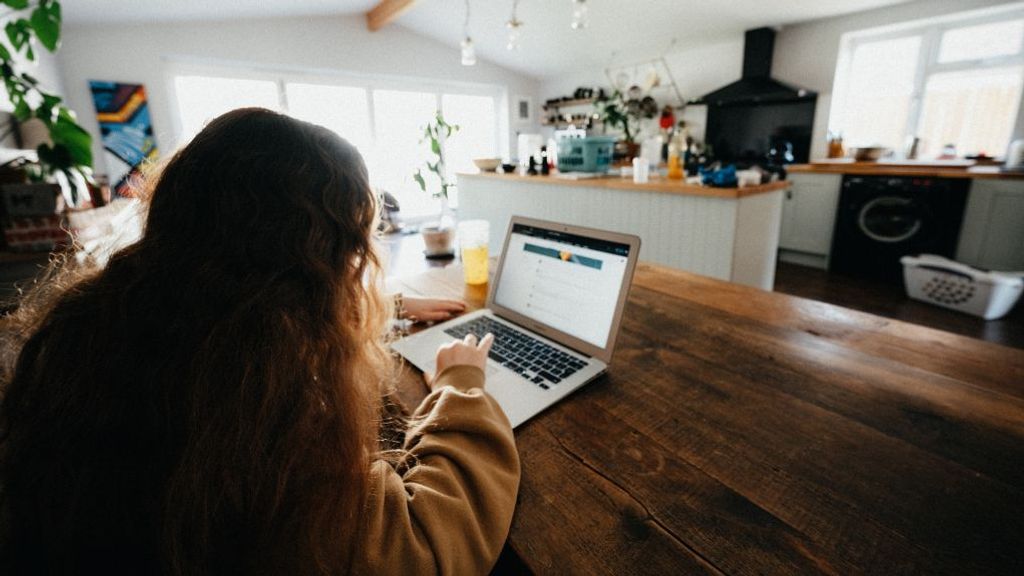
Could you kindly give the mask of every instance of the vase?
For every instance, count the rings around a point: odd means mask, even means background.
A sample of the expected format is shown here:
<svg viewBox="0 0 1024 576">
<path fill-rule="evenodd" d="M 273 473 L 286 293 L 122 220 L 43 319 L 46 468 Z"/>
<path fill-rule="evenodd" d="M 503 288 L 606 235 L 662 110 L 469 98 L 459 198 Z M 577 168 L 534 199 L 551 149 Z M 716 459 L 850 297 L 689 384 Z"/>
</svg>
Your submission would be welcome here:
<svg viewBox="0 0 1024 576">
<path fill-rule="evenodd" d="M 454 257 L 455 218 L 446 197 L 442 197 L 440 214 L 437 221 L 424 225 L 421 230 L 424 240 L 426 258 L 449 258 Z"/>
<path fill-rule="evenodd" d="M 633 159 L 639 155 L 641 146 L 636 142 L 622 140 L 616 143 L 614 152 L 617 166 L 626 166 L 631 165 Z"/>
</svg>

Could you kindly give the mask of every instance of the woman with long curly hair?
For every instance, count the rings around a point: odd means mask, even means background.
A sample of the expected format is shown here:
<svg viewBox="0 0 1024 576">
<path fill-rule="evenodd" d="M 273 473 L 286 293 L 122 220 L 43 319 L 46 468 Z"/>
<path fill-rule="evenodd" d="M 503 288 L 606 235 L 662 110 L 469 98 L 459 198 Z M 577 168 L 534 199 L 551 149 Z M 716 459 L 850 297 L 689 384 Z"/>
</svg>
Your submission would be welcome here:
<svg viewBox="0 0 1024 576">
<path fill-rule="evenodd" d="M 379 209 L 358 151 L 328 130 L 262 109 L 241 109 L 215 119 L 152 179 L 144 235 L 93 272 L 66 270 L 32 293 L 5 323 L 0 424 L 0 572 L 12 574 L 244 574 L 487 573 L 497 557 L 509 528 L 519 479 L 519 462 L 509 422 L 484 389 L 484 369 L 491 336 L 452 343 L 439 350 L 431 393 L 396 431 L 384 405 L 395 378 L 395 364 L 383 340 L 392 305 L 380 290 L 381 264 L 373 239 Z"/>
</svg>

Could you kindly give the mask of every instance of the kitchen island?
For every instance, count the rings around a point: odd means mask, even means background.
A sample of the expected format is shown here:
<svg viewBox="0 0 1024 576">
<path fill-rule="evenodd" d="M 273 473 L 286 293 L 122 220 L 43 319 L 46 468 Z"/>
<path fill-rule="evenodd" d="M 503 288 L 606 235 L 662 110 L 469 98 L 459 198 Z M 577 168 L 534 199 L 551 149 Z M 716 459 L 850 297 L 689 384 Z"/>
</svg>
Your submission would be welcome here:
<svg viewBox="0 0 1024 576">
<path fill-rule="evenodd" d="M 768 290 L 773 288 L 783 196 L 787 181 L 742 188 L 716 188 L 684 184 L 679 181 L 656 179 L 638 185 L 630 179 L 611 177 L 575 180 L 549 176 L 522 176 L 514 174 L 458 174 L 460 220 L 485 219 L 491 223 L 490 247 L 493 254 L 500 250 L 510 217 L 518 215 L 638 235 L 641 239 L 641 260 Z"/>
</svg>

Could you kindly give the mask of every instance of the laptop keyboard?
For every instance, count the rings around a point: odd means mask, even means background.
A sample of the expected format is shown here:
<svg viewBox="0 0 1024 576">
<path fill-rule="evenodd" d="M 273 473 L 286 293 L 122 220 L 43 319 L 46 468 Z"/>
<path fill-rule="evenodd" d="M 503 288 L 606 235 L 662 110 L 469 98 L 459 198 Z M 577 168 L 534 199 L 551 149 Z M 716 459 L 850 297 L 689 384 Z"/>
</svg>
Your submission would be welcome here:
<svg viewBox="0 0 1024 576">
<path fill-rule="evenodd" d="M 515 372 L 523 378 L 546 390 L 578 371 L 588 363 L 563 352 L 523 332 L 484 315 L 446 329 L 445 333 L 460 339 L 471 333 L 481 338 L 488 333 L 492 333 L 495 339 L 489 354 L 491 359 Z"/>
</svg>

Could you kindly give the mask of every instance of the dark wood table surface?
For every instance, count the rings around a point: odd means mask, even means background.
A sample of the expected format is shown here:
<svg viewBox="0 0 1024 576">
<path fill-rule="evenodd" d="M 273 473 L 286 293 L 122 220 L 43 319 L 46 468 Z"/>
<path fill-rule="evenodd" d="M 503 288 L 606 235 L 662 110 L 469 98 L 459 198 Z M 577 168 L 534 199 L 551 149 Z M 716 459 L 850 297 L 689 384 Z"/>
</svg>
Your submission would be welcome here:
<svg viewBox="0 0 1024 576">
<path fill-rule="evenodd" d="M 515 431 L 524 473 L 509 545 L 533 572 L 548 574 L 1024 574 L 1024 352 L 801 298 L 772 293 L 642 263 L 637 270 L 615 354 L 607 373 Z M 486 287 L 465 286 L 458 265 L 392 281 L 404 293 L 461 297 L 477 308 L 485 303 Z M 416 402 L 425 392 L 412 368 L 402 387 L 406 402 Z"/>
</svg>

